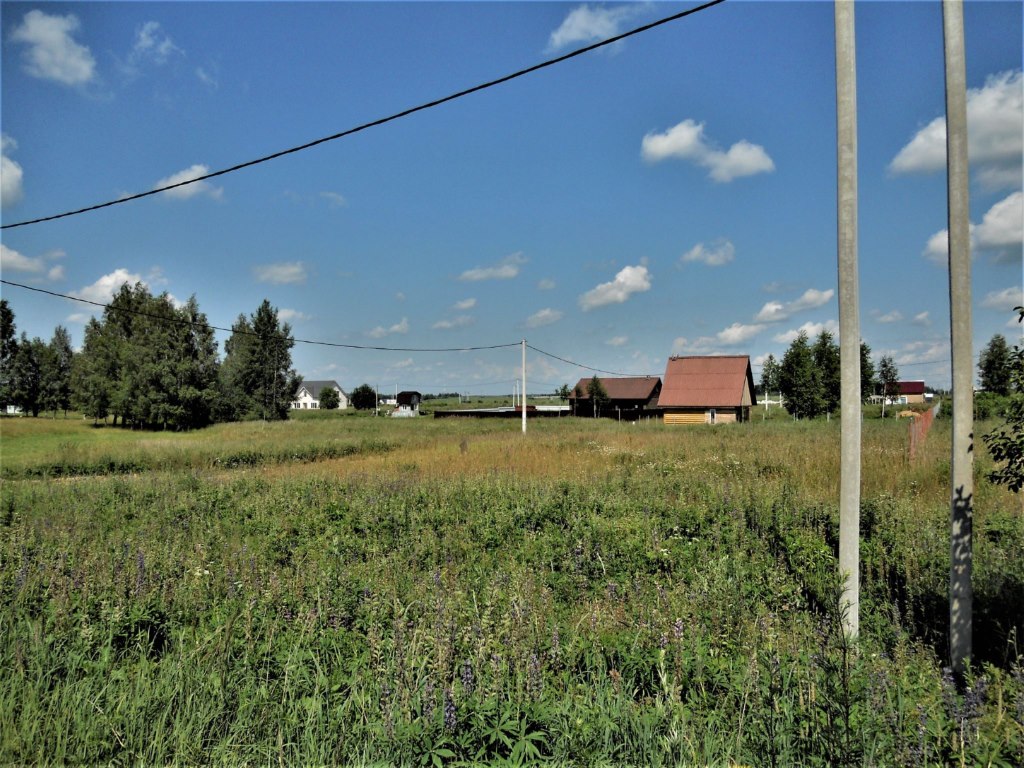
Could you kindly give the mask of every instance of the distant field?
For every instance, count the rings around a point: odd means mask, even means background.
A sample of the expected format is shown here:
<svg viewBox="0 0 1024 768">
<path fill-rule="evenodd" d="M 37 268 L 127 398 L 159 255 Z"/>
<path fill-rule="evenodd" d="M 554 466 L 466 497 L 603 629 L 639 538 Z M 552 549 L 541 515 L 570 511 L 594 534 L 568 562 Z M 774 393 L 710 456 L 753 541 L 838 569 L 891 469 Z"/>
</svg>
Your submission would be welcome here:
<svg viewBox="0 0 1024 768">
<path fill-rule="evenodd" d="M 1024 765 L 1024 677 L 1018 656 L 1024 611 L 1024 521 L 1019 498 L 983 479 L 992 462 L 978 439 L 974 563 L 976 664 L 964 693 L 943 678 L 948 563 L 949 423 L 939 419 L 916 462 L 907 462 L 907 424 L 870 418 L 864 422 L 861 641 L 850 649 L 836 628 L 839 423 L 773 420 L 691 429 L 573 418 L 532 421 L 523 437 L 518 421 L 389 419 L 339 412 L 299 414 L 287 423 L 227 424 L 191 433 L 149 433 L 94 426 L 80 419 L 0 419 L 0 763 L 41 763 L 524 764 L 543 759 L 558 765 L 765 765 Z"/>
</svg>

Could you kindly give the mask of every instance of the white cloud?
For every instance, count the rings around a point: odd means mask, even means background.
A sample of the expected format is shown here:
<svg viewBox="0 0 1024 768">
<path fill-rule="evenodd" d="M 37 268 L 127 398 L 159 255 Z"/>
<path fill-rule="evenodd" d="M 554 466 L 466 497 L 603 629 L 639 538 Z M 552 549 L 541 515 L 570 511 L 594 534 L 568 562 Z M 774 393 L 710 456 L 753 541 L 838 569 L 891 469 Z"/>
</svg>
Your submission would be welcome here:
<svg viewBox="0 0 1024 768">
<path fill-rule="evenodd" d="M 214 74 L 211 73 L 202 67 L 197 67 L 195 70 L 196 77 L 206 86 L 211 90 L 215 90 L 219 87 L 219 83 Z"/>
<path fill-rule="evenodd" d="M 0 145 L 2 152 L 0 156 L 0 206 L 7 207 L 15 204 L 21 201 L 23 197 L 23 171 L 21 165 L 7 155 L 17 149 L 17 142 L 6 134 L 2 134 Z"/>
<path fill-rule="evenodd" d="M 811 341 L 823 331 L 828 331 L 837 337 L 839 328 L 838 323 L 834 320 L 829 320 L 822 323 L 808 322 L 795 329 L 788 330 L 773 337 L 776 342 L 788 344 L 795 340 L 801 331 L 805 333 Z"/>
<path fill-rule="evenodd" d="M 58 250 L 36 257 L 26 256 L 0 242 L 0 271 L 7 271 L 20 272 L 35 275 L 45 275 L 47 280 L 52 281 L 62 280 L 66 274 L 63 265 L 48 266 L 47 261 L 61 258 L 65 255 L 63 251 Z"/>
<path fill-rule="evenodd" d="M 805 291 L 798 299 L 787 303 L 772 301 L 766 303 L 754 318 L 756 322 L 765 323 L 779 322 L 787 319 L 798 312 L 819 307 L 829 302 L 834 295 L 834 289 L 828 289 L 823 291 L 811 288 Z"/>
<path fill-rule="evenodd" d="M 995 204 L 985 213 L 981 225 L 970 224 L 970 234 L 972 257 L 976 251 L 985 250 L 1001 252 L 1018 251 L 1024 242 L 1024 194 L 1018 190 Z M 930 237 L 923 254 L 937 264 L 948 265 L 948 231 L 944 229 L 937 232 Z"/>
<path fill-rule="evenodd" d="M 516 277 L 519 273 L 521 265 L 525 264 L 527 260 L 520 251 L 503 258 L 495 265 L 488 267 L 476 267 L 465 271 L 459 276 L 459 280 L 471 282 L 496 279 L 511 279 Z"/>
<path fill-rule="evenodd" d="M 607 345 L 615 347 L 619 347 L 623 346 L 627 344 L 629 339 L 628 336 L 622 335 L 611 337 L 606 342 Z"/>
<path fill-rule="evenodd" d="M 973 233 L 977 246 L 984 249 L 992 249 L 1015 246 L 1020 247 L 1024 238 L 1024 193 L 1017 191 L 992 206 L 985 214 L 981 223 L 974 228 Z"/>
<path fill-rule="evenodd" d="M 67 85 L 81 85 L 93 80 L 95 73 L 95 61 L 89 49 L 73 40 L 73 35 L 80 27 L 79 19 L 71 14 L 64 16 L 50 16 L 38 10 L 32 10 L 25 15 L 22 24 L 11 33 L 10 41 L 27 44 L 29 48 L 25 53 L 26 71 L 34 77 L 51 80 Z"/>
<path fill-rule="evenodd" d="M 641 152 L 644 161 L 655 163 L 672 158 L 691 161 L 709 170 L 709 176 L 716 182 L 729 182 L 736 178 L 774 171 L 775 165 L 762 146 L 742 140 L 732 145 L 725 153 L 717 149 L 704 137 L 704 124 L 687 119 L 663 133 L 649 133 L 642 139 Z"/>
<path fill-rule="evenodd" d="M 992 189 L 1020 185 L 1022 154 L 1024 150 L 1024 119 L 1022 75 L 1020 70 L 988 76 L 983 87 L 967 91 L 968 151 L 972 168 L 977 168 L 981 182 Z M 890 171 L 898 174 L 944 171 L 946 160 L 946 126 L 944 117 L 938 117 L 917 132 L 908 144 L 902 148 L 890 164 Z"/>
<path fill-rule="evenodd" d="M 398 291 L 395 295 L 395 299 L 400 302 L 404 302 L 406 300 L 406 296 L 404 292 Z"/>
<path fill-rule="evenodd" d="M 1000 291 L 993 291 L 988 293 L 981 302 L 981 306 L 987 309 L 991 309 L 1001 311 L 1012 311 L 1015 306 L 1024 306 L 1024 290 L 1018 286 L 1013 286 Z"/>
<path fill-rule="evenodd" d="M 436 330 L 449 330 L 463 328 L 467 327 L 473 324 L 475 320 L 472 316 L 466 315 L 461 315 L 450 319 L 443 319 L 438 321 L 433 324 L 432 328 Z"/>
<path fill-rule="evenodd" d="M 745 343 L 756 336 L 767 327 L 763 324 L 750 324 L 735 323 L 711 336 L 702 336 L 692 340 L 685 337 L 679 337 L 674 340 L 672 347 L 672 355 L 691 354 L 705 355 L 720 352 L 722 347 L 730 347 Z"/>
<path fill-rule="evenodd" d="M 70 323 L 81 324 L 87 323 L 93 316 L 91 313 L 74 313 L 66 317 L 66 321 Z"/>
<path fill-rule="evenodd" d="M 285 322 L 305 321 L 311 319 L 311 316 L 295 309 L 283 308 L 278 309 L 278 317 L 280 321 Z"/>
<path fill-rule="evenodd" d="M 347 206 L 347 201 L 345 197 L 338 193 L 330 191 L 325 191 L 320 193 L 321 198 L 326 199 L 332 208 L 339 208 Z"/>
<path fill-rule="evenodd" d="M 145 60 L 160 65 L 165 63 L 174 52 L 184 56 L 184 51 L 175 45 L 169 36 L 164 33 L 158 21 L 147 21 L 138 29 L 129 59 L 132 66 Z"/>
<path fill-rule="evenodd" d="M 886 324 L 900 322 L 904 319 L 902 313 L 897 309 L 876 318 L 877 322 Z"/>
<path fill-rule="evenodd" d="M 206 181 L 196 181 L 161 193 L 168 198 L 182 200 L 188 199 L 203 194 L 217 200 L 223 199 L 223 188 L 214 186 Z M 187 182 L 205 176 L 210 172 L 209 167 L 203 164 L 194 164 L 188 168 L 157 181 L 152 189 L 157 189 Z"/>
<path fill-rule="evenodd" d="M 579 297 L 579 304 L 584 311 L 615 303 L 623 303 L 633 294 L 649 290 L 651 286 L 650 274 L 646 266 L 639 265 L 625 267 L 617 273 L 613 281 L 601 284 Z"/>
<path fill-rule="evenodd" d="M 564 316 L 561 311 L 550 308 L 544 308 L 533 314 L 526 320 L 526 326 L 530 328 L 534 328 L 552 324 L 560 320 Z"/>
<path fill-rule="evenodd" d="M 617 36 L 622 30 L 622 24 L 644 10 L 639 5 L 627 5 L 613 6 L 597 5 L 593 6 L 583 5 L 571 10 L 559 27 L 550 35 L 548 49 L 552 51 L 574 44 L 595 42 Z"/>
<path fill-rule="evenodd" d="M 461 311 L 465 311 L 471 309 L 476 306 L 477 302 L 476 298 L 469 298 L 459 301 L 454 304 L 454 309 Z"/>
<path fill-rule="evenodd" d="M 125 283 L 132 285 L 139 283 L 148 285 L 140 274 L 128 272 L 125 268 L 118 268 L 112 272 L 99 278 L 92 284 L 71 292 L 72 296 L 94 302 L 105 304 L 110 303 L 114 295 Z"/>
<path fill-rule="evenodd" d="M 917 314 L 912 318 L 910 322 L 912 325 L 924 327 L 931 327 L 931 321 L 929 311 L 924 311 Z"/>
<path fill-rule="evenodd" d="M 698 243 L 681 257 L 681 262 L 699 262 L 713 267 L 722 266 L 731 262 L 734 258 L 735 248 L 729 240 L 718 240 L 709 247 L 705 247 L 704 243 Z"/>
<path fill-rule="evenodd" d="M 766 327 L 762 324 L 748 324 L 734 323 L 716 334 L 716 338 L 719 343 L 727 345 L 734 345 L 743 343 L 757 335 Z"/>
<path fill-rule="evenodd" d="M 304 263 L 300 261 L 296 262 L 282 262 L 255 266 L 253 270 L 258 281 L 275 284 L 296 284 L 305 282 L 307 275 Z"/>
<path fill-rule="evenodd" d="M 554 280 L 548 278 L 544 278 L 537 282 L 537 288 L 540 290 L 552 290 L 557 286 Z"/>
<path fill-rule="evenodd" d="M 373 338 L 382 338 L 389 335 L 402 334 L 408 333 L 409 329 L 409 324 L 407 318 L 403 317 L 401 321 L 389 327 L 378 326 L 367 332 L 367 335 Z"/>
</svg>

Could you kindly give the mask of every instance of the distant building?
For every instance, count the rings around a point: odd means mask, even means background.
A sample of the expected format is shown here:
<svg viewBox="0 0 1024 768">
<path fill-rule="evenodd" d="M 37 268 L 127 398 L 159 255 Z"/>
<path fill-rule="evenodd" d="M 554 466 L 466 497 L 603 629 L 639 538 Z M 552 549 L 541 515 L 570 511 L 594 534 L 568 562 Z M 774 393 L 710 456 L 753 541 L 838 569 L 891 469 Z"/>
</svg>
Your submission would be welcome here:
<svg viewBox="0 0 1024 768">
<path fill-rule="evenodd" d="M 594 403 L 587 390 L 593 378 L 582 378 L 571 391 L 569 398 L 570 412 L 580 417 L 599 416 L 635 420 L 654 412 L 650 410 L 657 401 L 662 388 L 661 378 L 654 376 L 645 377 L 597 377 L 608 398 L 599 404 L 595 414 Z"/>
<path fill-rule="evenodd" d="M 335 380 L 323 380 L 321 381 L 303 381 L 297 392 L 295 400 L 291 402 L 291 409 L 319 409 L 321 393 L 327 388 L 334 388 L 339 394 L 339 409 L 346 409 L 349 405 L 349 398 Z"/>
<path fill-rule="evenodd" d="M 398 393 L 396 398 L 397 406 L 391 414 L 392 417 L 414 417 L 419 415 L 419 408 L 422 401 L 422 394 L 416 391 L 403 391 Z"/>
<path fill-rule="evenodd" d="M 890 404 L 899 404 L 903 405 L 907 404 L 924 403 L 926 400 L 925 385 L 925 381 L 900 381 L 898 384 L 898 394 L 890 398 Z"/>
<path fill-rule="evenodd" d="M 749 356 L 675 356 L 669 357 L 657 406 L 662 413 L 666 424 L 716 424 L 749 421 L 751 407 L 757 404 Z"/>
</svg>

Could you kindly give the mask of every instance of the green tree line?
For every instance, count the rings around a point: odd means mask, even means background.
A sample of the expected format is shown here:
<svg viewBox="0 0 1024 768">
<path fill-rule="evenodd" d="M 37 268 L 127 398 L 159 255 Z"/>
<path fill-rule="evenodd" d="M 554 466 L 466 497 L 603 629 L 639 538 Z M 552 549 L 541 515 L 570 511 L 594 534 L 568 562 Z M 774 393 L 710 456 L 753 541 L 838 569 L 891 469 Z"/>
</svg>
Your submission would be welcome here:
<svg viewBox="0 0 1024 768">
<path fill-rule="evenodd" d="M 251 316 L 240 315 L 233 325 L 222 361 L 214 333 L 194 296 L 179 306 L 165 293 L 154 296 L 143 283 L 123 284 L 99 318 L 92 318 L 86 325 L 82 349 L 74 353 L 67 330 L 58 325 L 49 344 L 39 338 L 17 337 L 14 314 L 6 300 L 0 300 L 0 410 L 12 405 L 34 416 L 77 408 L 86 417 L 134 428 L 183 430 L 202 427 L 214 422 L 249 419 L 284 420 L 302 380 L 291 367 L 291 352 L 294 342 L 289 324 L 280 322 L 277 311 L 266 299 Z"/>
</svg>

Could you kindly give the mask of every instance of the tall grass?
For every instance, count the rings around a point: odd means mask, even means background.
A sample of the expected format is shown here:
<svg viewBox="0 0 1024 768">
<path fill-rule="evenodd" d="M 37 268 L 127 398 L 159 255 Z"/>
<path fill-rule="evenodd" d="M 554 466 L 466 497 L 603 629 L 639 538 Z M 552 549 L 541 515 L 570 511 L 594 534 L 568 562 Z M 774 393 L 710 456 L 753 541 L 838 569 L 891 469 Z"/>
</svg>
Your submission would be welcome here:
<svg viewBox="0 0 1024 768">
<path fill-rule="evenodd" d="M 5 428 L 0 540 L 0 722 L 0 761 L 15 763 L 204 763 L 217 761 L 304 764 L 521 764 L 544 758 L 561 765 L 800 764 L 1020 764 L 1024 759 L 1024 682 L 1017 644 L 1024 598 L 1024 527 L 1018 499 L 978 477 L 975 551 L 976 663 L 963 688 L 943 674 L 948 511 L 943 425 L 936 423 L 924 455 L 911 467 L 901 455 L 905 432 L 888 423 L 865 425 L 862 638 L 852 647 L 840 636 L 836 579 L 838 432 L 831 424 L 768 423 L 693 430 L 586 420 L 536 421 L 524 439 L 513 424 L 327 418 L 271 427 L 240 425 L 143 445 L 150 435 L 99 450 L 160 471 L 36 480 L 38 468 L 61 460 L 25 451 L 8 474 L 9 434 Z M 287 450 L 328 441 L 343 445 L 386 445 L 390 448 L 287 460 Z M 213 459 L 237 454 L 245 438 L 261 460 L 231 469 Z"/>
</svg>

